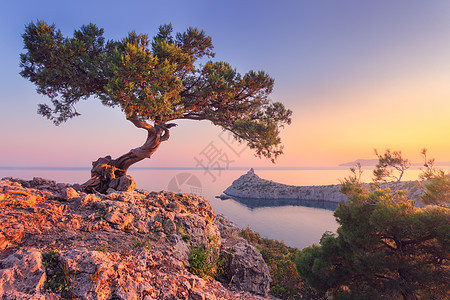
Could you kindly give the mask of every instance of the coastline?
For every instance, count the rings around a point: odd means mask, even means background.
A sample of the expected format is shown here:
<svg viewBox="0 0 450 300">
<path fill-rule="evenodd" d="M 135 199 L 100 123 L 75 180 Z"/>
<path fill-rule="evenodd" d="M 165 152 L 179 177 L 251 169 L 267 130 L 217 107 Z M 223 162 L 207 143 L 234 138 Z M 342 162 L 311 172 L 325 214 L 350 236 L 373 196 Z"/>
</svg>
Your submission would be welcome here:
<svg viewBox="0 0 450 300">
<path fill-rule="evenodd" d="M 252 168 L 247 173 L 241 176 L 232 183 L 223 193 L 226 196 L 237 199 L 253 200 L 279 201 L 300 201 L 329 202 L 334 203 L 345 202 L 348 200 L 346 196 L 340 192 L 341 184 L 305 186 L 298 186 L 282 184 L 261 178 L 256 174 Z M 398 188 L 407 191 L 409 198 L 418 201 L 422 193 L 418 185 L 418 181 L 403 181 L 399 183 Z M 381 188 L 393 188 L 396 183 L 390 182 L 381 184 Z"/>
</svg>

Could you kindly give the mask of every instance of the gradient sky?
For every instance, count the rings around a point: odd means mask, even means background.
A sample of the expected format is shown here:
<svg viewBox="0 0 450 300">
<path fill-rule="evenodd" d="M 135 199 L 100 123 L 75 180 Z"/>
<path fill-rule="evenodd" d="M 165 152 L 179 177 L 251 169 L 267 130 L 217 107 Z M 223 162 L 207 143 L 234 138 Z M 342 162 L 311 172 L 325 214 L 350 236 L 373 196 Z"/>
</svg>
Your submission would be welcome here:
<svg viewBox="0 0 450 300">
<path fill-rule="evenodd" d="M 78 103 L 77 109 L 82 115 L 57 127 L 36 113 L 38 103 L 49 102 L 45 97 L 37 94 L 33 85 L 19 75 L 19 55 L 23 50 L 22 34 L 25 24 L 38 19 L 55 24 L 67 36 L 80 26 L 91 22 L 103 28 L 106 39 L 122 39 L 132 30 L 153 36 L 161 24 L 172 23 L 176 31 L 183 31 L 189 26 L 199 27 L 212 37 L 217 60 L 227 61 L 243 74 L 251 69 L 267 71 L 276 80 L 272 99 L 283 103 L 293 111 L 293 123 L 282 131 L 285 154 L 277 161 L 277 166 L 331 166 L 361 158 L 374 158 L 373 148 L 401 150 L 406 156 L 418 162 L 421 148 L 428 147 L 430 155 L 441 161 L 450 161 L 450 0 L 315 1 L 309 0 L 285 1 L 131 1 L 84 1 L 3 1 L 0 16 L 1 55 L 0 82 L 0 125 L 1 129 L 0 152 L 0 166 L 90 166 L 91 161 L 108 154 L 116 157 L 142 144 L 147 134 L 127 121 L 119 109 L 104 107 L 94 98 Z M 255 158 L 249 150 L 225 143 L 221 130 L 208 122 L 183 121 L 171 131 L 171 139 L 163 144 L 152 158 L 135 165 L 142 167 L 196 166 L 195 160 L 208 145 L 213 145 L 231 160 L 230 167 L 247 166 L 273 166 L 268 160 Z"/>
</svg>

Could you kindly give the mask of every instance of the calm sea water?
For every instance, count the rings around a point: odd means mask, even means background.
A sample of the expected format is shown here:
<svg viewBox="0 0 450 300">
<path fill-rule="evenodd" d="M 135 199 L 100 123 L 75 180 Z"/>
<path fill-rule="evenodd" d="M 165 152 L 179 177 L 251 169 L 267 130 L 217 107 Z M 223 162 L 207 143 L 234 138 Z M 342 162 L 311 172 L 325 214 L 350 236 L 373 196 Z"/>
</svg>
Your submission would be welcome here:
<svg viewBox="0 0 450 300">
<path fill-rule="evenodd" d="M 299 248 L 303 248 L 314 243 L 318 243 L 323 233 L 327 231 L 335 232 L 338 226 L 333 215 L 334 205 L 325 206 L 321 203 L 300 202 L 266 201 L 237 201 L 232 199 L 224 200 L 216 198 L 236 179 L 247 172 L 247 169 L 222 170 L 222 171 L 215 170 L 208 172 L 197 169 L 143 169 L 135 168 L 129 170 L 128 174 L 133 176 L 139 188 L 151 191 L 157 191 L 166 190 L 175 192 L 194 193 L 201 195 L 210 201 L 216 213 L 222 213 L 239 226 L 243 228 L 248 226 L 265 237 L 284 241 L 286 245 Z M 338 184 L 339 180 L 349 175 L 348 168 L 342 167 L 334 168 L 307 168 L 284 170 L 255 169 L 255 173 L 263 178 L 277 182 L 293 185 L 319 185 Z M 15 177 L 25 179 L 40 177 L 67 183 L 82 183 L 89 179 L 90 172 L 89 168 L 33 168 L 0 168 L 0 178 L 7 177 Z M 409 180 L 416 180 L 420 170 L 409 170 L 404 179 Z M 363 174 L 363 181 L 370 181 L 371 173 L 368 169 Z"/>
</svg>

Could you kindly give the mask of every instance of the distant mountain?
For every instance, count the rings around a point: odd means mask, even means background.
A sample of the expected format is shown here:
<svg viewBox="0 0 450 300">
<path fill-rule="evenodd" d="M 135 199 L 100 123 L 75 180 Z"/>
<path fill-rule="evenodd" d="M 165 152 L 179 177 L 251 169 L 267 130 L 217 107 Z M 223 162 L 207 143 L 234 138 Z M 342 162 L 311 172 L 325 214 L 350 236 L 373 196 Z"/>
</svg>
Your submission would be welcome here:
<svg viewBox="0 0 450 300">
<path fill-rule="evenodd" d="M 358 159 L 354 161 L 341 164 L 338 166 L 352 167 L 356 165 L 358 163 L 362 166 L 376 166 L 377 162 L 378 164 L 378 159 Z"/>
</svg>

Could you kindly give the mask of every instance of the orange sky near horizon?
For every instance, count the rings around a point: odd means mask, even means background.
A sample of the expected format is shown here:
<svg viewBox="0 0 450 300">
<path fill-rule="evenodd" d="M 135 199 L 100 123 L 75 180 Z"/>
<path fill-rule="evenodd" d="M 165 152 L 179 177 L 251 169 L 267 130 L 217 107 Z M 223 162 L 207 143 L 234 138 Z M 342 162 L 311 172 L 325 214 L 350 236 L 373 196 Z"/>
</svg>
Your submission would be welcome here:
<svg viewBox="0 0 450 300">
<path fill-rule="evenodd" d="M 430 155 L 441 161 L 450 161 L 450 141 L 447 137 L 450 132 L 449 114 L 450 110 L 450 91 L 448 81 L 448 76 L 420 78 L 415 82 L 404 79 L 404 84 L 394 82 L 388 86 L 377 89 L 363 86 L 340 92 L 326 91 L 322 97 L 335 100 L 328 103 L 306 108 L 298 108 L 295 112 L 296 117 L 291 128 L 287 128 L 284 135 L 287 142 L 286 151 L 296 150 L 298 159 L 306 156 L 312 165 L 334 165 L 359 158 L 375 158 L 374 148 L 381 152 L 388 148 L 395 150 L 401 150 L 404 155 L 415 161 L 421 161 L 420 149 L 428 148 Z M 316 103 L 325 103 L 325 99 L 318 99 Z M 295 159 L 287 163 L 295 164 Z M 307 160 L 299 160 L 301 165 Z"/>
</svg>

